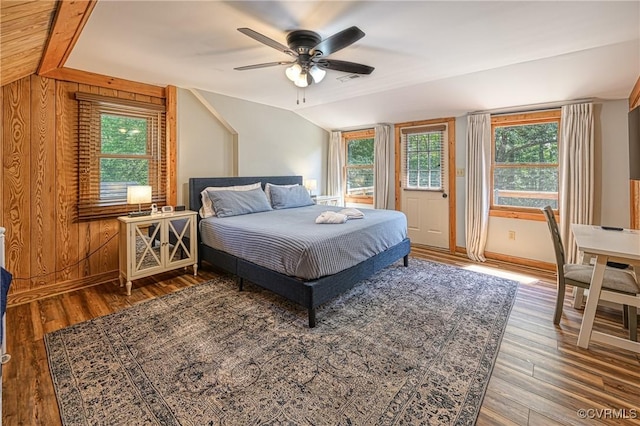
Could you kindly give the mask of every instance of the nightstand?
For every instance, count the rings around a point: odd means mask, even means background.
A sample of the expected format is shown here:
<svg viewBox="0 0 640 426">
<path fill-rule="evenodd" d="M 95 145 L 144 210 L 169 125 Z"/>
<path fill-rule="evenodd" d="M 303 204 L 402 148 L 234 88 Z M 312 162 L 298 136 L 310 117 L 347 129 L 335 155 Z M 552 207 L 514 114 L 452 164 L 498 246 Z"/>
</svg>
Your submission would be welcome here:
<svg viewBox="0 0 640 426">
<path fill-rule="evenodd" d="M 314 199 L 317 205 L 321 205 L 340 206 L 341 197 L 340 196 L 336 196 L 322 195 L 323 196 L 318 196 L 314 197 Z"/>
<path fill-rule="evenodd" d="M 187 266 L 192 265 L 194 276 L 197 276 L 197 249 L 196 218 L 197 212 L 187 210 L 179 212 L 154 214 L 145 216 L 133 217 L 126 216 L 118 217 L 120 238 L 119 245 L 119 277 L 121 287 L 126 282 L 127 295 L 131 295 L 132 280 Z"/>
</svg>

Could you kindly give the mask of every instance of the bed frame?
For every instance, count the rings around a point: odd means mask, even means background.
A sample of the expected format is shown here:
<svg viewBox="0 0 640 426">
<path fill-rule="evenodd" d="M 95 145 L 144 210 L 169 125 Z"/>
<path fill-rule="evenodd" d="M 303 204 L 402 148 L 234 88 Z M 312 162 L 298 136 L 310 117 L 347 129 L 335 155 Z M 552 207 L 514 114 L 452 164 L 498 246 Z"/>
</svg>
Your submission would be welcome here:
<svg viewBox="0 0 640 426">
<path fill-rule="evenodd" d="M 245 260 L 202 244 L 198 227 L 198 263 L 201 264 L 202 260 L 233 274 L 238 278 L 239 289 L 242 290 L 244 279 L 280 295 L 295 303 L 307 308 L 309 328 L 313 328 L 316 324 L 316 308 L 356 285 L 360 281 L 403 258 L 404 266 L 408 266 L 408 255 L 410 251 L 410 240 L 406 239 L 394 246 L 350 268 L 335 274 L 308 281 L 282 274 L 268 269 Z M 264 190 L 266 183 L 281 185 L 290 184 L 303 184 L 302 176 L 271 176 L 267 177 L 232 177 L 210 178 L 189 178 L 189 205 L 191 210 L 198 211 L 201 206 L 201 191 L 210 186 L 227 186 L 251 184 L 260 181 Z M 198 226 L 200 218 L 198 215 Z"/>
</svg>

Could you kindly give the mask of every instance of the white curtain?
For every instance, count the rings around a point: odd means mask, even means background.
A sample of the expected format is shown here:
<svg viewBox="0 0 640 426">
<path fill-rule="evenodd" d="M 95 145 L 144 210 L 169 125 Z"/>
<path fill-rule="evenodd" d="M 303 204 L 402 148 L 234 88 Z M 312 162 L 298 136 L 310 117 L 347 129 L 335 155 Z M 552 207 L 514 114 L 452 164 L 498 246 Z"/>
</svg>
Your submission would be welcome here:
<svg viewBox="0 0 640 426">
<path fill-rule="evenodd" d="M 570 223 L 587 224 L 592 224 L 593 218 L 594 174 L 594 128 L 593 103 L 563 105 L 561 114 L 560 153 L 559 161 L 560 165 L 559 191 L 560 195 L 560 231 L 565 248 L 566 262 L 571 263 L 579 262 L 578 251 L 570 227 Z"/>
<path fill-rule="evenodd" d="M 489 196 L 490 181 L 491 151 L 491 119 L 490 114 L 477 114 L 467 116 L 466 180 L 465 226 L 466 230 L 466 248 L 468 257 L 475 261 L 485 261 L 484 251 L 487 239 L 490 197 Z"/>
<path fill-rule="evenodd" d="M 387 209 L 389 198 L 389 188 L 391 180 L 392 150 L 391 147 L 391 127 L 388 125 L 375 125 L 374 132 L 374 208 L 379 209 Z"/>
<path fill-rule="evenodd" d="M 339 205 L 343 205 L 343 186 L 342 181 L 344 162 L 344 150 L 342 146 L 342 135 L 340 131 L 331 131 L 328 150 L 327 184 L 327 195 L 334 196 L 341 196 Z"/>
</svg>

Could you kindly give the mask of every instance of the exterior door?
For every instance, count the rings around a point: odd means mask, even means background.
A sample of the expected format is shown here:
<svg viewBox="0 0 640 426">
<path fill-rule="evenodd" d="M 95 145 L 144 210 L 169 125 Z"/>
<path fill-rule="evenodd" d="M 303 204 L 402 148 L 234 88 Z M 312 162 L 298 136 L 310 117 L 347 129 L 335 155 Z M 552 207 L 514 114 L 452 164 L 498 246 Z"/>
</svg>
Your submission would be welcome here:
<svg viewBox="0 0 640 426">
<path fill-rule="evenodd" d="M 401 165 L 400 202 L 402 211 L 406 214 L 408 222 L 408 233 L 412 243 L 450 250 L 449 215 L 449 170 L 448 133 L 447 124 L 400 128 Z"/>
</svg>

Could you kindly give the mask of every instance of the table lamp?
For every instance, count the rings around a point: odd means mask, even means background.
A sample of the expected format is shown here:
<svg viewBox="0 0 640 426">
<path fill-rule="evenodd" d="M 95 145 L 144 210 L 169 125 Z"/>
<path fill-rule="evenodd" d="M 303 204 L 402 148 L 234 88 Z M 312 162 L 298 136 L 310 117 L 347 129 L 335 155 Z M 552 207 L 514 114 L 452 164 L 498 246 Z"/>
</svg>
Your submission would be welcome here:
<svg viewBox="0 0 640 426">
<path fill-rule="evenodd" d="M 306 188 L 309 192 L 310 196 L 313 196 L 313 190 L 314 192 L 317 188 L 317 180 L 315 179 L 309 179 L 304 182 L 305 189 Z"/>
<path fill-rule="evenodd" d="M 127 204 L 138 204 L 139 210 L 136 212 L 132 212 L 128 215 L 133 217 L 140 216 L 149 215 L 151 211 L 141 211 L 141 203 L 151 203 L 152 199 L 152 187 L 144 185 L 133 185 L 127 187 Z"/>
</svg>

